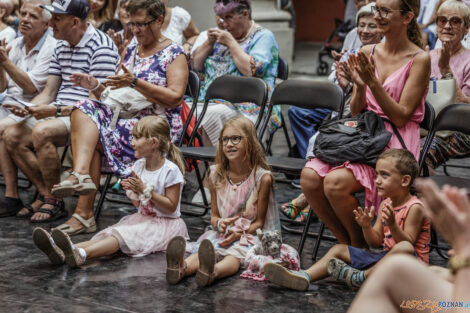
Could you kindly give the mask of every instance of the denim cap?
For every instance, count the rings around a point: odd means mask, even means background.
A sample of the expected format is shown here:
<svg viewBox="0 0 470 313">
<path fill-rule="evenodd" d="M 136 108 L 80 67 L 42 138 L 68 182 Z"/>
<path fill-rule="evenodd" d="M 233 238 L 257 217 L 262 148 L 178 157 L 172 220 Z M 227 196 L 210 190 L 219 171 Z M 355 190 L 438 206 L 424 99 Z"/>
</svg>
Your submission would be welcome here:
<svg viewBox="0 0 470 313">
<path fill-rule="evenodd" d="M 66 14 L 75 16 L 81 19 L 86 19 L 88 15 L 90 8 L 89 4 L 87 0 L 55 0 L 51 5 L 40 5 L 41 8 L 45 9 L 54 14 Z"/>
</svg>

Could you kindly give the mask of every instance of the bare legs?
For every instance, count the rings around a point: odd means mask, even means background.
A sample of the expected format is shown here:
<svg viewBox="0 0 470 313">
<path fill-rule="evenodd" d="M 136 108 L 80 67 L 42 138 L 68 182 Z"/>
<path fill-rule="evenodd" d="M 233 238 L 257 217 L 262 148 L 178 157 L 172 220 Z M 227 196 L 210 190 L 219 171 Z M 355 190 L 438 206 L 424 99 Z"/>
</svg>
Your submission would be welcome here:
<svg viewBox="0 0 470 313">
<path fill-rule="evenodd" d="M 313 169 L 307 168 L 303 168 L 301 176 L 301 187 L 311 207 L 326 226 L 331 230 L 338 240 L 341 243 L 358 247 L 364 247 L 366 244 L 363 237 L 361 229 L 354 220 L 353 210 L 357 207 L 358 203 L 353 194 L 359 191 L 363 188 L 356 180 L 351 171 L 345 168 L 341 168 L 330 172 L 323 178 L 318 175 Z"/>
<path fill-rule="evenodd" d="M 346 244 L 350 244 L 349 236 L 345 228 L 333 210 L 325 195 L 323 185 L 323 180 L 313 169 L 307 168 L 303 168 L 301 175 L 301 188 L 310 206 L 315 212 L 319 218 L 333 233 L 340 243 Z"/>
<path fill-rule="evenodd" d="M 233 275 L 239 270 L 241 262 L 239 258 L 229 255 L 223 258 L 220 262 L 216 263 L 215 268 L 215 274 L 214 278 L 219 279 Z M 199 268 L 199 263 L 198 254 L 193 254 L 184 260 L 186 264 L 185 276 L 189 276 L 195 274 Z"/>
<path fill-rule="evenodd" d="M 74 171 L 80 174 L 89 174 L 94 184 L 98 187 L 100 178 L 101 166 L 101 156 L 100 151 L 102 151 L 101 143 L 99 141 L 99 133 L 95 124 L 86 114 L 79 110 L 74 110 L 71 115 L 71 145 L 73 153 L 73 163 Z M 90 219 L 93 215 L 93 206 L 96 194 L 96 192 L 85 196 L 80 196 L 78 200 L 75 212 L 85 219 Z M 76 230 L 84 226 L 79 221 L 72 217 L 66 223 Z M 71 174 L 68 179 L 76 183 L 78 179 Z"/>
<path fill-rule="evenodd" d="M 3 136 L 5 129 L 17 123 L 11 118 L 5 118 L 0 120 L 0 168 L 2 173 L 4 177 L 6 188 L 5 193 L 5 197 L 19 198 L 17 184 L 17 169 L 8 152 L 3 139 Z"/>
<path fill-rule="evenodd" d="M 118 240 L 112 235 L 102 239 L 82 242 L 75 245 L 76 247 L 85 249 L 87 255 L 87 259 L 98 258 L 98 257 L 107 256 L 116 253 L 120 248 Z"/>
<path fill-rule="evenodd" d="M 393 255 L 383 261 L 376 269 L 374 273 L 370 276 L 361 289 L 350 307 L 348 312 L 353 313 L 359 312 L 363 313 L 376 312 L 378 307 L 382 313 L 395 312 L 418 312 L 418 311 L 400 307 L 403 301 L 410 300 L 448 301 L 452 299 L 453 284 L 450 283 L 411 256 L 401 255 Z M 443 308 L 440 312 L 448 312 L 447 308 Z"/>
</svg>

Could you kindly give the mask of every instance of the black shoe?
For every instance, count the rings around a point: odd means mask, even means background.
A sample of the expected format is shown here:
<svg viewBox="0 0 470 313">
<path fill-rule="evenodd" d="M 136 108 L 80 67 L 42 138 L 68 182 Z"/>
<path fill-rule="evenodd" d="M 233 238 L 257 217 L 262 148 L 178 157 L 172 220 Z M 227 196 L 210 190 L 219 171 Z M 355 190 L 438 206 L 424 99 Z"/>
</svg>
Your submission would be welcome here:
<svg viewBox="0 0 470 313">
<path fill-rule="evenodd" d="M 15 216 L 23 207 L 23 203 L 22 203 L 21 199 L 8 197 L 5 197 L 0 203 L 0 218 L 5 217 Z"/>
</svg>

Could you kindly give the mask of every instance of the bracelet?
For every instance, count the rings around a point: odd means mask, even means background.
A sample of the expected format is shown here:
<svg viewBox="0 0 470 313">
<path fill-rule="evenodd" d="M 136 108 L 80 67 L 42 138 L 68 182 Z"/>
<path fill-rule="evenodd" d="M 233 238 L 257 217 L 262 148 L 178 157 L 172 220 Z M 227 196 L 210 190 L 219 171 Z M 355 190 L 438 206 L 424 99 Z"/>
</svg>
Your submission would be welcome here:
<svg viewBox="0 0 470 313">
<path fill-rule="evenodd" d="M 131 81 L 130 87 L 133 88 L 136 86 L 138 78 L 136 77 L 135 76 L 132 82 Z"/>
<path fill-rule="evenodd" d="M 92 91 L 92 92 L 96 90 L 100 87 L 101 84 L 99 80 L 97 80 L 97 85 L 93 88 L 89 90 Z"/>
<path fill-rule="evenodd" d="M 449 260 L 448 267 L 452 274 L 456 274 L 460 269 L 466 268 L 470 268 L 470 258 L 468 258 L 457 256 L 452 256 Z"/>
<path fill-rule="evenodd" d="M 222 218 L 219 218 L 217 221 L 217 231 L 221 232 L 220 231 L 220 223 L 222 220 Z"/>
</svg>

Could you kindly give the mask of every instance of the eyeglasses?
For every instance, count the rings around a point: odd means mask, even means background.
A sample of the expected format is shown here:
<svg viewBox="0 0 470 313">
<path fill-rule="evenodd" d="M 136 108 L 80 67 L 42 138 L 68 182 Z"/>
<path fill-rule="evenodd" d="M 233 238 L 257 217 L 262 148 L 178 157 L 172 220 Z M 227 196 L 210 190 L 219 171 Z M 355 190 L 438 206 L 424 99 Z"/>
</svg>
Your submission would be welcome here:
<svg viewBox="0 0 470 313">
<path fill-rule="evenodd" d="M 220 139 L 222 143 L 224 146 L 228 145 L 229 141 L 234 145 L 238 145 L 241 141 L 243 137 L 244 136 L 235 135 L 233 136 L 225 136 Z"/>
<path fill-rule="evenodd" d="M 448 21 L 449 23 L 452 28 L 456 28 L 460 26 L 463 22 L 463 21 L 460 17 L 454 16 L 453 16 L 448 19 L 446 17 L 442 16 L 438 16 L 436 20 L 437 25 L 440 27 L 444 27 L 447 25 Z"/>
<path fill-rule="evenodd" d="M 150 24 L 156 20 L 157 19 L 152 19 L 152 20 L 145 22 L 141 23 L 137 22 L 130 22 L 126 24 L 128 28 L 131 28 L 136 27 L 140 29 L 142 29 Z"/>
<path fill-rule="evenodd" d="M 386 7 L 371 6 L 371 11 L 374 16 L 377 12 L 380 18 L 385 18 L 389 15 L 388 14 L 394 11 L 404 11 L 402 10 L 396 10 L 385 8 Z"/>
</svg>

